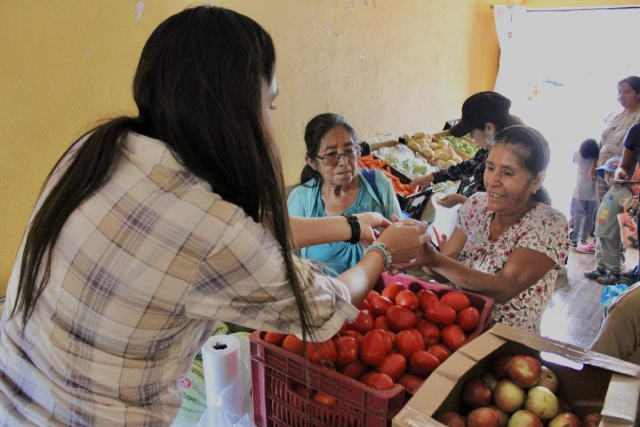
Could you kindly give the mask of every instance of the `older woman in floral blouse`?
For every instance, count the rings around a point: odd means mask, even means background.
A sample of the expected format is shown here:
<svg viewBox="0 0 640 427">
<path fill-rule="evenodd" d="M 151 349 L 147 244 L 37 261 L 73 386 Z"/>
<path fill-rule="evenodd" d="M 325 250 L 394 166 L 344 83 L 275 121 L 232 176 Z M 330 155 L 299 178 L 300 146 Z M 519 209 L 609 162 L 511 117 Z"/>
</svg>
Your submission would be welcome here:
<svg viewBox="0 0 640 427">
<path fill-rule="evenodd" d="M 421 266 L 451 282 L 453 286 L 490 296 L 496 301 L 492 315 L 493 322 L 505 324 L 539 334 L 540 318 L 552 295 L 558 271 L 564 264 L 569 250 L 568 223 L 563 214 L 551 207 L 549 198 L 542 184 L 549 161 L 549 148 L 547 142 L 537 130 L 521 126 L 511 126 L 498 133 L 487 160 L 484 178 L 487 193 L 477 193 L 470 197 L 460 209 L 457 226 L 449 240 L 445 235 L 438 240 L 442 253 L 433 249 L 417 258 L 413 263 L 398 265 L 398 268 Z"/>
</svg>

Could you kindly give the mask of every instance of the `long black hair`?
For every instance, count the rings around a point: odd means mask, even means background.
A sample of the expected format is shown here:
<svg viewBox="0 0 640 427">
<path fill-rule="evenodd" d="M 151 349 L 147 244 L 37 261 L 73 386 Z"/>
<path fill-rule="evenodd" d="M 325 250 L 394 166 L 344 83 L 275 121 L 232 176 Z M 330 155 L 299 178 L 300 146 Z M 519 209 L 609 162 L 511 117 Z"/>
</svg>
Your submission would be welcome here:
<svg viewBox="0 0 640 427">
<path fill-rule="evenodd" d="M 12 314 L 22 313 L 23 329 L 49 279 L 55 244 L 66 221 L 74 210 L 109 180 L 123 155 L 127 133 L 135 132 L 163 141 L 182 164 L 191 172 L 208 183 L 223 199 L 239 206 L 255 221 L 260 222 L 270 230 L 281 247 L 286 269 L 300 314 L 303 338 L 307 336 L 310 324 L 309 312 L 301 291 L 302 279 L 291 256 L 292 244 L 284 193 L 284 185 L 279 154 L 265 126 L 262 111 L 262 85 L 273 81 L 276 61 L 275 50 L 271 37 L 260 25 L 246 16 L 219 7 L 199 6 L 173 15 L 156 28 L 144 46 L 133 82 L 133 94 L 139 113 L 137 117 L 121 117 L 106 122 L 91 131 L 83 144 L 74 143 L 62 158 L 69 158 L 64 166 L 61 159 L 54 169 L 66 167 L 35 215 L 27 233 L 22 259 L 17 300 Z"/>
<path fill-rule="evenodd" d="M 357 135 L 353 126 L 341 115 L 334 113 L 322 113 L 310 120 L 306 126 L 304 137 L 306 148 L 306 157 L 316 164 L 318 162 L 317 155 L 321 147 L 322 140 L 327 133 L 332 129 L 336 127 L 343 127 L 350 135 L 354 143 L 354 149 L 358 149 L 357 144 Z M 300 179 L 302 185 L 313 178 L 317 178 L 317 185 L 322 186 L 322 177 L 320 173 L 307 164 L 302 170 Z"/>
<path fill-rule="evenodd" d="M 533 177 L 536 177 L 539 173 L 547 170 L 550 160 L 550 149 L 547 141 L 540 132 L 530 127 L 515 125 L 506 128 L 497 133 L 495 138 L 494 145 L 505 145 L 513 147 L 522 164 Z M 533 199 L 544 204 L 551 205 L 551 198 L 542 184 L 533 197 Z"/>
</svg>

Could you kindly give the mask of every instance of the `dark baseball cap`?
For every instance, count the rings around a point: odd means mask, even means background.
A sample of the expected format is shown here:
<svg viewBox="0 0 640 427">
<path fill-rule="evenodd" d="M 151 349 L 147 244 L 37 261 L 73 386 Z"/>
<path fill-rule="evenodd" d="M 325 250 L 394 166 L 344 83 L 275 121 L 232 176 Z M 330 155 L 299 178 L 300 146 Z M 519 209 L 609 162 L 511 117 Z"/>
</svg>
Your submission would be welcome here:
<svg viewBox="0 0 640 427">
<path fill-rule="evenodd" d="M 483 128 L 486 123 L 493 123 L 498 122 L 509 115 L 509 110 L 512 102 L 504 96 L 498 93 L 490 91 L 483 91 L 475 94 L 469 97 L 462 105 L 462 117 L 459 122 L 450 129 L 451 136 L 459 137 L 463 136 L 477 128 Z"/>
</svg>

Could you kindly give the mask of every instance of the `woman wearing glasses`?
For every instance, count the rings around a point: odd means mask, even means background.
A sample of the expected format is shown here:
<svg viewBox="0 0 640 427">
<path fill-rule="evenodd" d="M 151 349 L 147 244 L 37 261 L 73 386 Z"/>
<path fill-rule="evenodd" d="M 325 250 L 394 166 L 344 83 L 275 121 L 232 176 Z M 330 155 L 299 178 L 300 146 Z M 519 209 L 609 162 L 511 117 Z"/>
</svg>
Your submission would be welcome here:
<svg viewBox="0 0 640 427">
<path fill-rule="evenodd" d="M 391 183 L 380 171 L 372 171 L 367 178 L 357 166 L 358 149 L 356 132 L 343 116 L 333 113 L 324 113 L 315 117 L 307 124 L 305 132 L 306 154 L 306 165 L 301 174 L 301 185 L 294 189 L 288 199 L 288 207 L 290 216 L 315 217 L 345 216 L 354 227 L 358 227 L 357 220 L 351 216 L 367 212 L 378 212 L 388 219 L 395 215 L 400 217 L 401 211 Z M 327 273 L 338 275 L 356 264 L 364 255 L 363 248 L 355 238 L 348 241 L 307 247 L 300 250 L 302 257 L 322 262 L 327 268 Z"/>
</svg>

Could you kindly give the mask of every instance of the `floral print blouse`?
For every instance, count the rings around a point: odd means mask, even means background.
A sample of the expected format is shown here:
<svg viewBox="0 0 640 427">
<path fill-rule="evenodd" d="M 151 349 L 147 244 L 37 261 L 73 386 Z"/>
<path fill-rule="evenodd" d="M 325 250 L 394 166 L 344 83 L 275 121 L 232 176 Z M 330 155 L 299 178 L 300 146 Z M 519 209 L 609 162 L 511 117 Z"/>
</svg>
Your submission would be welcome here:
<svg viewBox="0 0 640 427">
<path fill-rule="evenodd" d="M 464 232 L 467 239 L 458 260 L 465 265 L 485 273 L 496 274 L 501 271 L 513 250 L 520 247 L 540 251 L 557 264 L 536 283 L 506 303 L 495 303 L 492 314 L 492 324 L 500 323 L 535 333 L 539 333 L 541 316 L 549 302 L 553 293 L 558 271 L 564 264 L 569 252 L 568 222 L 562 213 L 548 205 L 538 203 L 512 226 L 495 240 L 490 240 L 490 225 L 494 213 L 487 208 L 486 193 L 476 193 L 470 197 L 460 209 L 458 217 L 457 228 Z"/>
</svg>

